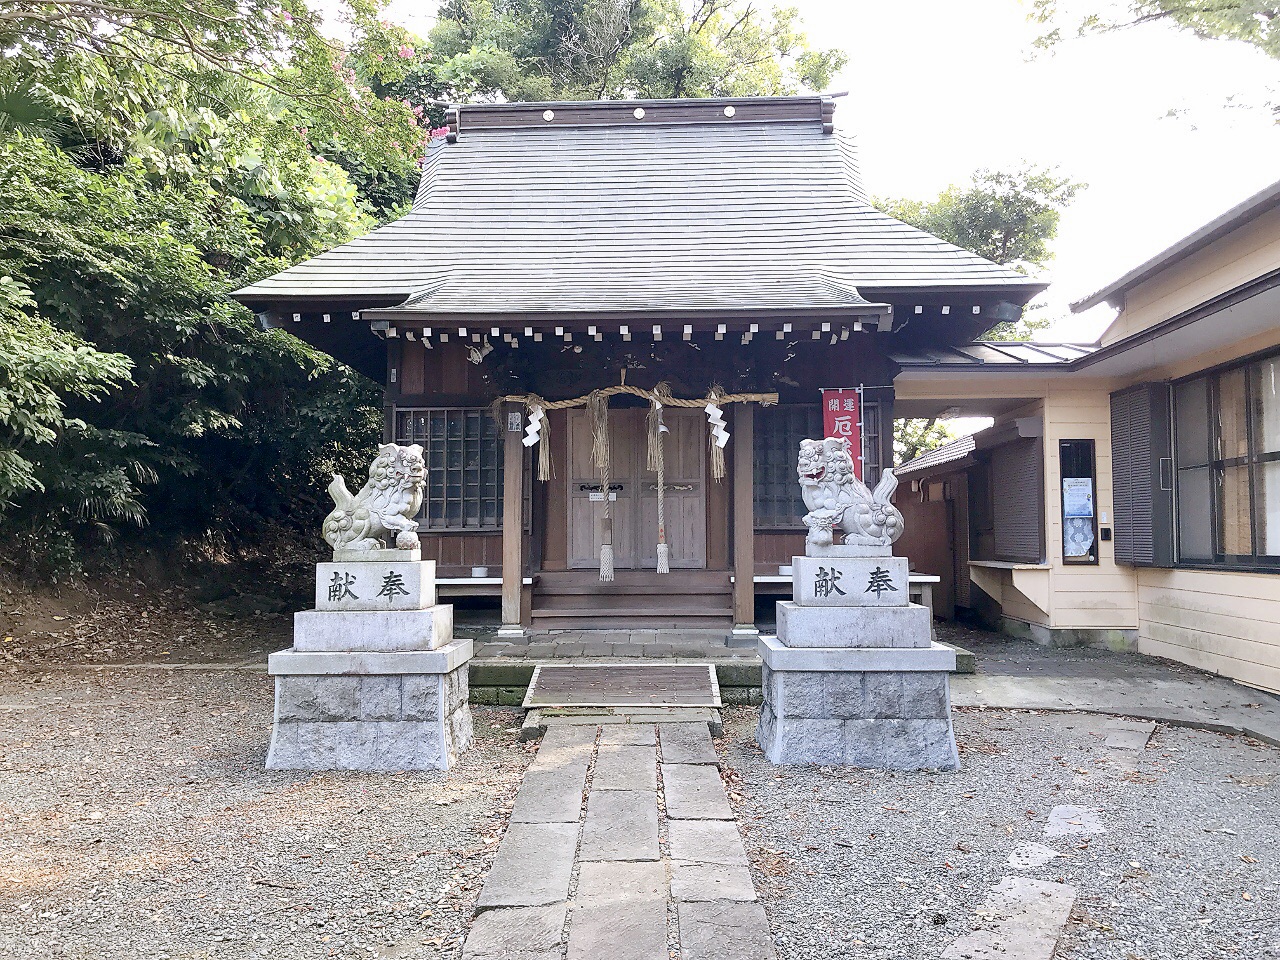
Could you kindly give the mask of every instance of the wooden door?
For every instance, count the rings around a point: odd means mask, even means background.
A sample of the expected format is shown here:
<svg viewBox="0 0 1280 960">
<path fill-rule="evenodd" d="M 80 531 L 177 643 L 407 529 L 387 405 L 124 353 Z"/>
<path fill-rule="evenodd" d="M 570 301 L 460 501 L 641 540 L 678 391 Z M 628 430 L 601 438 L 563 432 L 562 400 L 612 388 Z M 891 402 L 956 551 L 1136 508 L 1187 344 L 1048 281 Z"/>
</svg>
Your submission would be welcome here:
<svg viewBox="0 0 1280 960">
<path fill-rule="evenodd" d="M 704 476 L 706 440 L 705 418 L 701 409 L 667 408 L 664 412 L 664 421 L 669 430 L 664 442 L 665 477 L 664 488 L 665 536 L 669 547 L 671 568 L 706 568 L 706 497 Z M 657 493 L 656 472 L 644 470 L 638 487 L 639 541 L 635 547 L 642 566 L 652 570 L 656 565 L 657 525 Z M 647 454 L 640 459 L 641 468 L 647 464 Z"/>
<path fill-rule="evenodd" d="M 616 569 L 655 569 L 656 563 L 657 526 L 656 473 L 646 470 L 647 454 L 646 411 L 642 409 L 610 410 L 611 459 L 610 472 L 610 508 Z M 706 502 L 704 477 L 705 437 L 700 410 L 666 410 L 664 417 L 670 432 L 664 441 L 666 534 L 673 568 L 706 568 Z M 568 565 L 572 570 L 598 567 L 604 512 L 600 478 L 591 461 L 592 436 L 589 414 L 583 409 L 568 410 Z"/>
</svg>

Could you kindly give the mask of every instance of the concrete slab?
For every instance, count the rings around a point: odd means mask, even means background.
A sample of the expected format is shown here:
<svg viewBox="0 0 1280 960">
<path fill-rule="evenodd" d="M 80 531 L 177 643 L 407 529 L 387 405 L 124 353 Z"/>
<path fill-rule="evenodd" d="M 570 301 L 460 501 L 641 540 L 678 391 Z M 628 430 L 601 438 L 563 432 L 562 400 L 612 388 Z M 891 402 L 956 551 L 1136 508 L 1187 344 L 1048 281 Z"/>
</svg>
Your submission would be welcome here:
<svg viewBox="0 0 1280 960">
<path fill-rule="evenodd" d="M 1070 805 L 1060 805 L 1052 808 L 1049 814 L 1044 833 L 1045 837 L 1070 836 L 1085 836 L 1103 834 L 1107 832 L 1101 821 L 1099 809 Z"/>
<path fill-rule="evenodd" d="M 736 824 L 732 822 L 709 820 L 668 820 L 669 845 L 672 859 L 677 860 L 747 867 L 748 863 L 742 839 Z"/>
<path fill-rule="evenodd" d="M 663 763 L 661 767 L 666 805 L 667 817 L 675 819 L 734 820 L 733 815 L 728 803 L 717 768 L 707 765 L 671 764 Z"/>
<path fill-rule="evenodd" d="M 756 900 L 756 895 L 748 868 L 745 864 L 732 865 L 683 861 L 672 861 L 671 866 L 671 887 L 672 899 L 682 902 L 732 901 L 747 902 Z"/>
<path fill-rule="evenodd" d="M 713 745 L 706 724 L 690 723 L 664 723 L 659 728 L 659 735 L 664 763 L 689 764 L 717 764 L 719 760 Z"/>
<path fill-rule="evenodd" d="M 597 791 L 593 789 L 589 797 L 585 822 L 583 828 L 579 857 L 582 862 L 593 861 L 655 861 L 659 860 L 657 793 L 646 791 Z"/>
<path fill-rule="evenodd" d="M 580 764 L 571 764 L 526 770 L 511 815 L 511 823 L 577 823 L 581 818 L 587 768 L 585 760 Z"/>
<path fill-rule="evenodd" d="M 578 824 L 542 823 L 512 823 L 506 832 L 485 882 L 476 908 L 478 913 L 501 907 L 522 906 L 542 906 L 567 901 L 578 835 Z"/>
<path fill-rule="evenodd" d="M 1068 885 L 1010 876 L 995 886 L 991 895 L 977 911 L 977 919 L 984 927 L 956 940 L 942 954 L 943 960 L 1051 960 L 1075 899 L 1075 889 Z"/>
<path fill-rule="evenodd" d="M 586 768 L 595 744 L 597 726 L 571 726 L 556 724 L 548 727 L 535 758 L 529 769 L 545 769 L 568 766 Z"/>
<path fill-rule="evenodd" d="M 462 960 L 560 960 L 563 944 L 563 930 L 567 913 L 567 903 L 558 903 L 539 907 L 517 907 L 494 909 L 481 914 L 475 919 L 464 945 Z"/>
<path fill-rule="evenodd" d="M 1104 729 L 1105 737 L 1105 746 L 1110 749 L 1130 751 L 1143 751 L 1156 728 L 1156 724 L 1152 722 L 1135 721 L 1122 718 L 1114 718 L 1107 723 Z"/>
<path fill-rule="evenodd" d="M 767 918 L 762 904 L 719 901 L 702 903 L 679 903 L 678 908 L 679 933 L 683 960 L 774 960 L 775 956 Z"/>
<path fill-rule="evenodd" d="M 1010 855 L 1007 862 L 1012 869 L 1023 870 L 1034 869 L 1044 865 L 1061 856 L 1057 850 L 1040 843 L 1031 842 L 1018 846 Z"/>
<path fill-rule="evenodd" d="M 657 762 L 656 751 L 653 746 L 618 746 L 601 744 L 598 751 L 592 786 L 592 791 L 656 791 L 656 770 Z"/>
</svg>

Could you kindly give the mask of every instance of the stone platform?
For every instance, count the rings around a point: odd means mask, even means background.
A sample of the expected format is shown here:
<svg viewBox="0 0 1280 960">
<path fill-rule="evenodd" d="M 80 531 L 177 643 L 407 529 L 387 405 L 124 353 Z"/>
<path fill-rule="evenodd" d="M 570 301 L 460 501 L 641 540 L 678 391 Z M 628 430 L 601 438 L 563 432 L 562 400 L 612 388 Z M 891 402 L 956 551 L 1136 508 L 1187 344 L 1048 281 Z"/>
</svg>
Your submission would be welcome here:
<svg viewBox="0 0 1280 960">
<path fill-rule="evenodd" d="M 474 646 L 472 640 L 453 638 L 453 606 L 436 603 L 435 563 L 411 559 L 408 551 L 383 550 L 363 559 L 346 559 L 317 565 L 316 609 L 295 614 L 294 647 L 269 656 L 268 672 L 275 677 L 275 711 L 267 767 L 273 769 L 377 770 L 448 769 L 472 740 L 468 674 Z"/>
</svg>

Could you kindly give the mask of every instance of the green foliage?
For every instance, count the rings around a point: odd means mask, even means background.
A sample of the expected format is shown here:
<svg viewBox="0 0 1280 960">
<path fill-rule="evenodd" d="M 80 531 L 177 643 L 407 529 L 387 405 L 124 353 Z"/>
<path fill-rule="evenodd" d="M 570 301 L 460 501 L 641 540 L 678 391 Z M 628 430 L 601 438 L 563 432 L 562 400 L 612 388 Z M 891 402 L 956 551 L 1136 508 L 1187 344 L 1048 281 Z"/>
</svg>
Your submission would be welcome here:
<svg viewBox="0 0 1280 960">
<path fill-rule="evenodd" d="M 967 185 L 951 185 L 934 200 L 876 200 L 876 205 L 890 215 L 987 259 L 1025 273 L 1052 260 L 1051 245 L 1057 234 L 1061 213 L 1085 186 L 1057 174 L 1054 170 L 1026 167 L 1012 172 L 977 170 Z M 1003 323 L 984 334 L 985 339 L 1024 340 L 1050 324 L 1048 316 L 1025 316 L 1016 323 Z"/>
<path fill-rule="evenodd" d="M 936 417 L 926 419 L 903 419 L 895 421 L 894 444 L 895 464 L 899 466 L 908 462 L 925 453 L 938 448 L 956 439 L 957 435 L 947 423 L 938 421 Z"/>
<path fill-rule="evenodd" d="M 750 0 L 702 0 L 693 6 L 678 0 L 512 0 L 503 4 L 487 0 L 446 0 L 429 38 L 434 56 L 434 88 L 457 100 L 483 97 L 508 100 L 703 97 L 789 94 L 803 88 L 821 91 L 846 61 L 844 54 L 832 50 L 811 51 L 796 8 L 761 9 Z"/>
<path fill-rule="evenodd" d="M 1064 12 L 1059 0 L 1034 0 L 1030 18 L 1046 27 L 1046 32 L 1035 41 L 1036 48 L 1051 49 L 1063 40 L 1065 32 L 1079 36 L 1117 30 L 1154 22 L 1165 22 L 1190 31 L 1200 38 L 1235 40 L 1255 46 L 1271 57 L 1280 58 L 1280 5 L 1272 0 L 1128 0 L 1117 9 L 1112 5 L 1113 12 L 1098 12 L 1080 16 Z"/>
<path fill-rule="evenodd" d="M 7 533 L 30 555 L 29 572 L 55 580 L 74 570 L 77 545 L 150 522 L 166 538 L 198 537 L 216 529 L 233 541 L 268 519 L 311 526 L 318 510 L 314 495 L 334 467 L 350 468 L 379 437 L 378 388 L 283 332 L 260 332 L 248 311 L 226 298 L 227 291 L 365 232 L 404 199 L 399 188 L 384 196 L 360 193 L 360 173 L 372 171 L 368 184 L 402 182 L 414 177 L 426 122 L 401 101 L 378 98 L 340 54 L 323 65 L 348 102 L 292 96 L 288 86 L 317 65 L 291 53 L 267 76 L 254 64 L 228 69 L 168 38 L 134 32 L 129 56 L 82 47 L 73 28 L 59 41 L 52 23 L 17 41 L 0 67 L 0 306 L 0 510 Z"/>
</svg>

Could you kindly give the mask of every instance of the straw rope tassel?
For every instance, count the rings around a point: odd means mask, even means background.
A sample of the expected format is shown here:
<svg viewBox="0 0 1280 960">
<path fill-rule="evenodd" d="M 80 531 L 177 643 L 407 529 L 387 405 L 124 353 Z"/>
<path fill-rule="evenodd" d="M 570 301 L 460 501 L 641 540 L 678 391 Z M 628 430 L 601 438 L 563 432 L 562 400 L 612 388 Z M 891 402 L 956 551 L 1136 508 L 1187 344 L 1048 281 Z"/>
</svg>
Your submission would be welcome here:
<svg viewBox="0 0 1280 960">
<path fill-rule="evenodd" d="M 587 405 L 592 424 L 593 438 L 592 456 L 594 464 L 600 472 L 604 509 L 600 550 L 600 581 L 611 583 L 614 579 L 614 551 L 612 541 L 612 527 L 609 472 L 611 456 L 608 415 L 608 396 L 600 391 L 593 391 L 588 398 Z"/>
<path fill-rule="evenodd" d="M 657 475 L 656 487 L 658 536 L 656 550 L 656 572 L 660 574 L 670 573 L 670 550 L 665 538 L 665 485 L 664 426 L 662 416 L 662 405 L 656 396 L 652 399 L 648 419 L 648 469 L 654 470 Z M 654 392 L 659 396 L 662 385 Z"/>
</svg>

